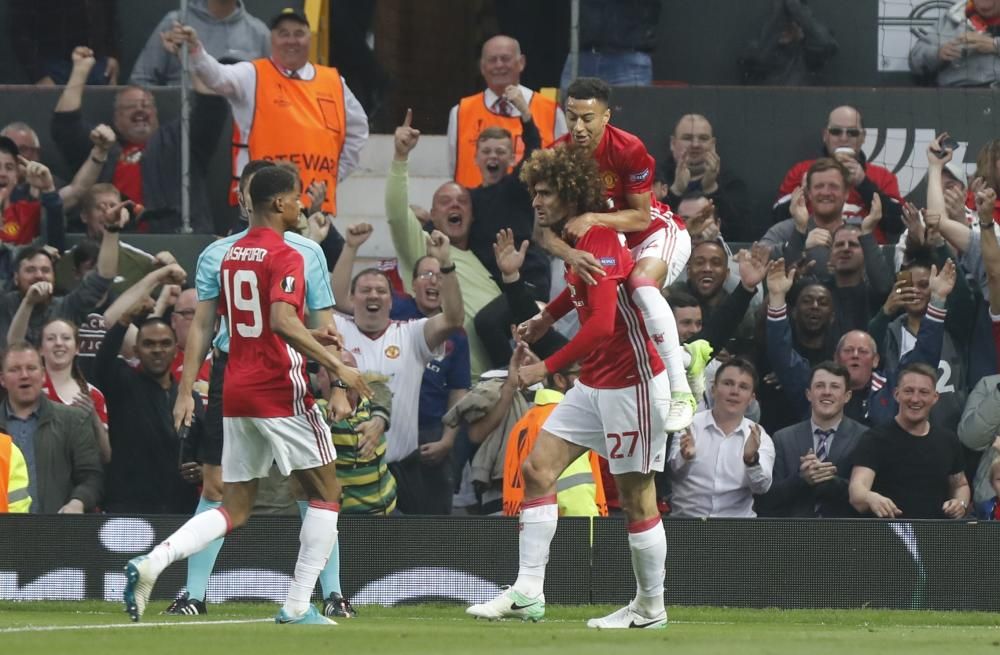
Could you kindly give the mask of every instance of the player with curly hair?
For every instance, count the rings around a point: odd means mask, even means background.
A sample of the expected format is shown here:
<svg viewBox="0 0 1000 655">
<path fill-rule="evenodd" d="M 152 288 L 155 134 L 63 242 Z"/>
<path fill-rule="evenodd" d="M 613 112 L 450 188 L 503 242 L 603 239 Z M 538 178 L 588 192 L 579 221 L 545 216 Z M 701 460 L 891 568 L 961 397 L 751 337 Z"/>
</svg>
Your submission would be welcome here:
<svg viewBox="0 0 1000 655">
<path fill-rule="evenodd" d="M 565 267 L 566 289 L 540 313 L 517 328 L 518 338 L 529 344 L 546 332 L 556 320 L 575 308 L 582 327 L 570 342 L 542 362 L 521 365 L 518 373 L 521 385 L 531 385 L 577 361 L 582 361 L 580 377 L 546 421 L 522 469 L 525 493 L 520 515 L 519 572 L 515 583 L 489 602 L 470 606 L 466 613 L 483 619 L 519 618 L 537 621 L 544 616 L 544 573 L 557 522 L 556 480 L 569 464 L 591 449 L 608 460 L 628 522 L 629 542 L 637 585 L 636 598 L 623 608 L 603 618 L 591 619 L 586 625 L 597 628 L 660 628 L 668 623 L 663 596 L 667 539 L 657 506 L 653 477 L 656 471 L 662 471 L 666 457 L 667 433 L 665 429 L 669 388 L 663 366 L 644 327 L 639 311 L 625 288 L 634 263 L 621 235 L 609 226 L 593 225 L 572 246 L 595 257 L 606 273 L 589 286 L 569 264 Z M 536 219 L 539 226 L 560 233 L 569 219 L 599 204 L 602 192 L 598 165 L 584 149 L 564 145 L 534 153 L 520 172 L 532 195 Z M 518 355 L 526 348 L 519 342 Z"/>
<path fill-rule="evenodd" d="M 669 206 L 654 199 L 651 194 L 655 162 L 638 136 L 610 125 L 610 87 L 599 78 L 579 78 L 568 87 L 565 111 L 570 132 L 556 141 L 584 151 L 598 163 L 605 202 L 601 208 L 573 214 L 563 230 L 578 239 L 593 225 L 607 226 L 624 234 L 635 265 L 627 281 L 627 292 L 639 309 L 657 352 L 666 367 L 670 388 L 667 430 L 678 431 L 690 425 L 697 404 L 686 376 L 682 350 L 673 313 L 660 291 L 673 282 L 684 268 L 691 251 L 691 241 L 681 218 L 671 212 Z M 599 263 L 578 248 L 573 248 L 543 232 L 540 236 L 543 248 L 572 265 L 589 284 L 603 274 Z"/>
</svg>

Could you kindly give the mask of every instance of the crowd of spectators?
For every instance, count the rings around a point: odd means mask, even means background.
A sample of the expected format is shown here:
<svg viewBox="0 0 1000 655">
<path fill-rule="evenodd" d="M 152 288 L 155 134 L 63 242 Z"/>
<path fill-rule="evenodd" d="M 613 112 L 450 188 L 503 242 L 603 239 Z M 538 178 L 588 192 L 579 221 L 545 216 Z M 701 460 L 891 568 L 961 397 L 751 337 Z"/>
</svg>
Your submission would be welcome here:
<svg viewBox="0 0 1000 655">
<path fill-rule="evenodd" d="M 304 183 L 300 245 L 333 295 L 318 293 L 309 313 L 332 319 L 349 357 L 379 391 L 331 423 L 344 470 L 345 512 L 380 514 L 517 513 L 521 496 L 520 466 L 544 418 L 576 380 L 579 365 L 555 372 L 536 388 L 520 388 L 518 370 L 557 351 L 577 330 L 572 320 L 555 325 L 528 350 L 512 340 L 511 326 L 531 317 L 562 289 L 562 262 L 550 254 L 535 225 L 532 197 L 517 176 L 531 153 L 584 128 L 555 101 L 519 83 L 528 60 L 515 39 L 497 34 L 481 46 L 482 91 L 456 100 L 447 121 L 451 179 L 437 188 L 428 210 L 410 204 L 410 158 L 420 143 L 419 118 L 408 111 L 394 135 L 384 192 L 386 222 L 396 258 L 395 269 L 359 266 L 358 251 L 377 228 L 337 217 L 337 185 L 356 168 L 369 136 L 367 115 L 335 68 L 310 64 L 307 18 L 288 9 L 264 24 L 236 0 L 191 0 L 186 25 L 171 11 L 151 35 L 104 124 L 88 126 L 82 111 L 88 84 L 117 75 L 116 51 L 89 40 L 59 65 L 42 44 L 30 63 L 37 80 L 64 84 L 49 124 L 53 142 L 75 174 L 68 184 L 52 177 L 29 116 L 5 127 L 0 135 L 0 276 L 6 288 L 0 296 L 0 382 L 6 392 L 0 423 L 0 454 L 11 463 L 3 506 L 11 511 L 187 513 L 218 495 L 218 463 L 202 458 L 212 384 L 220 382 L 228 341 L 211 347 L 214 301 L 169 252 L 147 253 L 121 241 L 123 232 L 175 232 L 180 224 L 180 124 L 160 123 L 151 86 L 177 84 L 185 48 L 196 87 L 191 124 L 191 217 L 196 231 L 212 232 L 207 168 L 227 114 L 234 118 L 233 200 L 246 210 L 247 163 L 267 159 L 295 169 Z M 689 429 L 673 434 L 658 486 L 664 511 L 680 517 L 810 517 L 999 518 L 1000 474 L 1000 242 L 1000 141 L 981 144 L 974 179 L 953 163 L 954 147 L 942 133 L 927 147 L 927 197 L 916 206 L 903 199 L 894 173 L 865 160 L 863 108 L 843 104 L 814 119 L 823 136 L 817 157 L 789 163 L 769 216 L 752 216 L 746 183 L 719 152 L 711 120 L 692 106 L 663 136 L 670 151 L 643 183 L 685 223 L 692 247 L 681 278 L 663 290 L 676 321 L 699 411 Z M 911 66 L 946 87 L 997 82 L 1000 1 L 959 2 L 912 48 Z M 632 2 L 620 17 L 614 3 L 595 2 L 584 16 L 584 73 L 647 84 L 659 2 Z M 748 77 L 801 84 L 838 46 L 799 0 L 785 0 L 746 64 Z M 605 515 L 620 506 L 605 462 L 585 456 L 559 479 L 559 502 L 564 514 Z M 602 274 L 601 264 L 570 250 L 566 262 L 584 276 Z M 341 408 L 333 383 L 321 372 L 314 375 L 317 391 Z M 190 431 L 174 428 L 179 406 L 194 417 Z M 287 106 L 320 110 L 281 118 Z M 183 372 L 189 349 L 201 369 Z M 67 249 L 66 229 L 84 233 Z"/>
</svg>

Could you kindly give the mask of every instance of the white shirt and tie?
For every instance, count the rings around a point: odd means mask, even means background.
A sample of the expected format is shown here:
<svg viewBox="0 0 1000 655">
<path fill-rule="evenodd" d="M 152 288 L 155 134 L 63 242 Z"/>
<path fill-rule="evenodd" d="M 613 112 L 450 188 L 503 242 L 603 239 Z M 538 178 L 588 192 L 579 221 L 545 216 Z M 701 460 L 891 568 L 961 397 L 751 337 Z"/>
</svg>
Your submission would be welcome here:
<svg viewBox="0 0 1000 655">
<path fill-rule="evenodd" d="M 484 92 L 484 102 L 493 113 L 503 116 L 520 117 L 520 112 L 506 99 L 487 88 Z M 456 104 L 450 109 L 447 133 L 449 152 L 449 170 L 454 172 L 457 155 L 457 123 L 458 105 Z M 557 139 L 568 132 L 565 116 L 561 107 L 557 109 L 553 137 Z M 526 102 L 530 105 L 534 92 L 526 86 L 518 85 Z"/>
<path fill-rule="evenodd" d="M 735 430 L 725 433 L 717 424 L 711 410 L 696 413 L 691 427 L 696 453 L 692 460 L 687 460 L 681 455 L 679 434 L 674 436 L 668 459 L 672 474 L 672 494 L 671 498 L 672 516 L 700 518 L 713 517 L 756 517 L 753 507 L 753 494 L 764 494 L 771 487 L 773 466 L 775 459 L 775 447 L 769 435 L 762 428 L 760 434 L 759 463 L 748 467 L 743 460 L 743 452 L 754 423 L 744 417 Z"/>
<path fill-rule="evenodd" d="M 839 423 L 831 428 L 827 429 L 821 428 L 810 420 L 813 442 L 813 451 L 819 461 L 825 461 L 828 459 L 836 432 L 839 428 Z"/>
</svg>

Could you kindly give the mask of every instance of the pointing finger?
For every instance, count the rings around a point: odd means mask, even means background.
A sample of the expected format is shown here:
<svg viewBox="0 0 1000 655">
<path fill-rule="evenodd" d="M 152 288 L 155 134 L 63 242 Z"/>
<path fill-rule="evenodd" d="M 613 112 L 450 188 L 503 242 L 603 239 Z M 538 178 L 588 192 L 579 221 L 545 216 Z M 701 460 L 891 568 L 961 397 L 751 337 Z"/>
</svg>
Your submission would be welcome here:
<svg viewBox="0 0 1000 655">
<path fill-rule="evenodd" d="M 403 123 L 403 127 L 410 127 L 412 122 L 412 108 L 407 108 L 406 114 Z"/>
</svg>

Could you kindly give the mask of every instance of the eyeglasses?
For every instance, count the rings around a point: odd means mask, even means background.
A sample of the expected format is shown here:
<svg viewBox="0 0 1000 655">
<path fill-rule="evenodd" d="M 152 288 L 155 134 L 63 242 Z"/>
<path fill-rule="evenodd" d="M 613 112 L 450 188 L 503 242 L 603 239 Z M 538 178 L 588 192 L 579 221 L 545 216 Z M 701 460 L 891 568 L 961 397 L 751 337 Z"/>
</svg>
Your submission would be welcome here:
<svg viewBox="0 0 1000 655">
<path fill-rule="evenodd" d="M 424 271 L 415 276 L 421 280 L 433 280 L 440 279 L 441 273 L 433 271 Z"/>
<path fill-rule="evenodd" d="M 861 347 L 844 347 L 841 351 L 842 354 L 846 356 L 852 356 L 856 354 L 861 357 L 869 356 L 873 354 L 873 351 L 869 349 Z"/>
<path fill-rule="evenodd" d="M 827 131 L 831 136 L 840 137 L 846 133 L 848 137 L 855 138 L 861 136 L 862 130 L 858 128 L 827 127 Z"/>
</svg>

